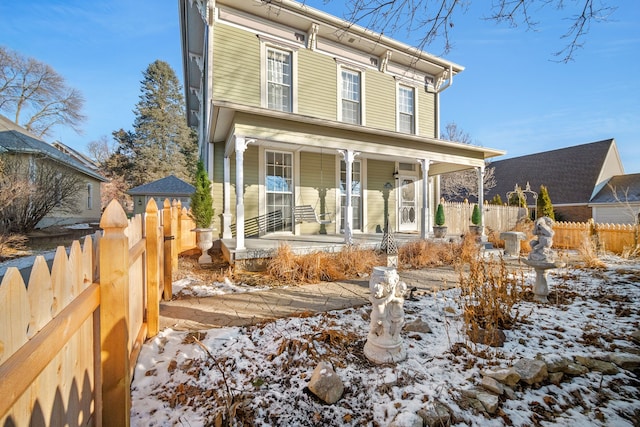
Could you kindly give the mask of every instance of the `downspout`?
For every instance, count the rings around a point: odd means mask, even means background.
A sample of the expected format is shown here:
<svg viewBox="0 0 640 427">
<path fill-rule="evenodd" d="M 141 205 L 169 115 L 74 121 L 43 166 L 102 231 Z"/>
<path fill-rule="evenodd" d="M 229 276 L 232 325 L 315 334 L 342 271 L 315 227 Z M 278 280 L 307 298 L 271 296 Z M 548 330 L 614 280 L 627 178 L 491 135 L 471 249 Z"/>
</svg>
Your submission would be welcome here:
<svg viewBox="0 0 640 427">
<path fill-rule="evenodd" d="M 435 138 L 440 138 L 440 93 L 452 86 L 453 80 L 453 72 L 452 65 L 449 65 L 449 70 L 443 70 L 440 78 L 436 82 L 435 95 L 436 93 L 435 104 L 435 111 L 436 115 L 435 122 Z M 443 86 L 442 82 L 444 81 L 444 77 L 445 71 L 447 74 L 447 79 Z"/>
<path fill-rule="evenodd" d="M 449 65 L 448 74 L 448 78 L 443 86 L 442 83 L 445 71 L 443 70 L 441 77 L 436 81 L 435 113 L 436 117 L 435 130 L 435 138 L 440 139 L 440 93 L 452 86 L 453 80 L 453 72 L 452 65 Z M 435 175 L 433 180 L 434 198 L 432 195 L 432 200 L 436 203 L 440 200 L 441 196 L 440 187 L 440 175 Z"/>
</svg>

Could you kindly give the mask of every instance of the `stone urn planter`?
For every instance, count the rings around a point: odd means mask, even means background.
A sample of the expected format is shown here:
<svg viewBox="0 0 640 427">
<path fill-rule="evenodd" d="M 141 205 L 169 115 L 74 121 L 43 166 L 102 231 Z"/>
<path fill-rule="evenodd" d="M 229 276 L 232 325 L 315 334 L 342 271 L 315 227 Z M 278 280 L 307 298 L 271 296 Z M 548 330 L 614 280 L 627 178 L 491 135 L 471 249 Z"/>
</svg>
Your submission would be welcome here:
<svg viewBox="0 0 640 427">
<path fill-rule="evenodd" d="M 448 227 L 446 226 L 433 226 L 433 231 L 435 239 L 436 238 L 443 238 L 446 236 Z"/>
<path fill-rule="evenodd" d="M 481 235 L 482 230 L 482 226 L 476 225 L 470 225 L 469 227 L 469 231 L 472 235 L 477 236 Z"/>
<path fill-rule="evenodd" d="M 212 263 L 212 259 L 208 252 L 208 251 L 213 245 L 213 228 L 197 228 L 193 230 L 196 234 L 196 243 L 198 247 L 202 253 L 198 260 L 198 264 L 207 264 Z"/>
</svg>

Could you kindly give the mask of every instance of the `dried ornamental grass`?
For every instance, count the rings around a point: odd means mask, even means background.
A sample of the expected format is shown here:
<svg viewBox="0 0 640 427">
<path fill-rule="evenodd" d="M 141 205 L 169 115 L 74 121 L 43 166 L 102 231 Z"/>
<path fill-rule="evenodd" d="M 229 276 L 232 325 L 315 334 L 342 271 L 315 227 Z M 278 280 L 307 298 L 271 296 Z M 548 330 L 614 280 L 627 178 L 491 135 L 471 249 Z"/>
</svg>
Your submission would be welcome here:
<svg viewBox="0 0 640 427">
<path fill-rule="evenodd" d="M 276 253 L 269 261 L 267 267 L 267 273 L 274 280 L 284 283 L 318 283 L 322 281 L 332 281 L 369 275 L 373 267 L 381 264 L 381 257 L 372 250 L 361 249 L 353 246 L 348 246 L 338 253 L 312 252 L 314 253 L 295 255 L 287 244 L 283 244 L 278 249 Z"/>
<path fill-rule="evenodd" d="M 590 268 L 602 268 L 606 267 L 605 263 L 599 259 L 597 251 L 597 247 L 596 242 L 594 237 L 592 237 L 585 233 L 579 247 L 578 248 L 578 252 L 584 263 L 585 267 Z"/>
<path fill-rule="evenodd" d="M 451 264 L 458 258 L 460 250 L 460 245 L 452 243 L 435 242 L 426 240 L 416 240 L 408 243 L 400 247 L 398 251 L 398 257 L 400 265 L 409 266 L 412 268 L 421 268 Z"/>
<path fill-rule="evenodd" d="M 498 330 L 509 329 L 515 324 L 518 319 L 519 313 L 513 308 L 522 298 L 522 292 L 519 284 L 524 282 L 523 272 L 520 278 L 511 274 L 502 258 L 497 261 L 492 258 L 488 260 L 477 257 L 469 262 L 468 272 L 464 273 L 461 268 L 459 282 L 463 315 L 464 327 L 469 336 L 478 336 L 478 331 L 485 330 L 491 335 Z"/>
</svg>

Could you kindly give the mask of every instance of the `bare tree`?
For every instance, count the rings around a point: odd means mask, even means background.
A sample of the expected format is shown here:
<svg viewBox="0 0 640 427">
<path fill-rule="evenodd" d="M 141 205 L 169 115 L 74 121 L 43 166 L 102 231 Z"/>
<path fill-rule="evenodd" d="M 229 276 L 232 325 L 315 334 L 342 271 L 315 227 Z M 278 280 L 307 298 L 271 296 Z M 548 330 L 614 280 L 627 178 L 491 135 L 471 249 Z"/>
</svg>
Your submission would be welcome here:
<svg viewBox="0 0 640 427">
<path fill-rule="evenodd" d="M 609 183 L 608 186 L 612 193 L 614 200 L 618 203 L 624 206 L 626 214 L 632 224 L 640 224 L 640 206 L 635 206 L 630 202 L 629 187 L 619 189 L 615 186 Z"/>
<path fill-rule="evenodd" d="M 2 227 L 4 233 L 21 233 L 25 234 L 33 230 L 42 219 L 53 211 L 64 213 L 76 212 L 78 203 L 78 196 L 86 184 L 79 174 L 72 170 L 64 167 L 50 159 L 43 157 L 33 157 L 29 159 L 23 156 L 11 155 L 3 155 L 3 178 L 12 183 L 20 183 L 20 187 L 26 187 L 25 191 L 18 196 L 11 197 L 11 202 L 2 208 Z M 0 193 L 11 191 L 12 186 L 3 186 Z"/>
<path fill-rule="evenodd" d="M 115 141 L 110 141 L 106 135 L 102 135 L 99 139 L 89 142 L 87 147 L 88 153 L 90 158 L 96 162 L 97 164 L 102 165 L 116 152 L 116 145 Z"/>
<path fill-rule="evenodd" d="M 467 12 L 471 0 L 349 0 L 345 3 L 348 9 L 346 19 L 353 23 L 357 23 L 383 34 L 393 34 L 401 30 L 407 34 L 422 34 L 417 47 L 423 49 L 437 40 L 441 40 L 444 47 L 444 53 L 448 53 L 452 47 L 450 34 L 456 25 L 456 15 Z M 563 0 L 496 0 L 485 3 L 489 14 L 484 19 L 507 24 L 513 27 L 523 26 L 534 31 L 539 23 L 535 18 L 535 14 L 542 14 L 544 9 L 554 8 L 563 14 L 568 23 L 568 28 L 561 38 L 566 41 L 566 45 L 554 53 L 562 62 L 572 61 L 577 49 L 581 48 L 593 22 L 606 21 L 616 8 L 612 6 L 605 0 L 578 0 L 570 2 Z"/>
<path fill-rule="evenodd" d="M 457 126 L 456 122 L 449 122 L 445 127 L 445 131 L 441 135 L 441 139 L 458 142 L 471 145 L 473 142 L 471 136 L 466 132 Z"/>
<path fill-rule="evenodd" d="M 108 136 L 102 136 L 98 140 L 92 141 L 88 144 L 88 149 L 89 155 L 98 165 L 99 172 L 104 176 L 108 178 L 108 182 L 101 183 L 101 206 L 103 210 L 112 199 L 117 199 L 126 210 L 132 205 L 131 196 L 125 193 L 130 187 L 128 180 L 126 179 L 127 171 L 121 167 L 123 163 L 129 166 L 133 160 L 123 150 L 119 143 L 130 135 L 126 132 L 121 130 L 113 133 L 113 139 L 109 140 Z"/>
<path fill-rule="evenodd" d="M 53 127 L 57 125 L 69 126 L 79 133 L 81 124 L 85 119 L 81 112 L 85 101 L 79 91 L 68 86 L 64 78 L 48 65 L 33 58 L 28 58 L 16 52 L 0 46 L 0 110 L 11 116 L 13 121 L 39 137 L 49 135 Z"/>
<path fill-rule="evenodd" d="M 443 174 L 440 182 L 442 195 L 449 200 L 461 200 L 472 198 L 478 198 L 478 181 L 476 169 L 468 169 L 460 171 Z M 458 127 L 456 123 L 452 122 L 446 125 L 444 131 L 441 135 L 441 139 L 458 142 L 466 144 L 472 144 L 472 139 L 468 133 Z M 494 172 L 494 168 L 489 167 L 485 167 L 483 179 L 484 195 L 491 189 L 495 187 L 496 183 Z"/>
<path fill-rule="evenodd" d="M 30 186 L 24 174 L 22 177 L 17 177 L 12 173 L 13 165 L 10 158 L 6 155 L 0 155 L 0 235 L 5 235 L 8 231 L 8 224 L 6 220 L 9 216 L 5 211 L 8 207 L 12 205 L 15 200 L 28 196 L 30 190 Z"/>
</svg>

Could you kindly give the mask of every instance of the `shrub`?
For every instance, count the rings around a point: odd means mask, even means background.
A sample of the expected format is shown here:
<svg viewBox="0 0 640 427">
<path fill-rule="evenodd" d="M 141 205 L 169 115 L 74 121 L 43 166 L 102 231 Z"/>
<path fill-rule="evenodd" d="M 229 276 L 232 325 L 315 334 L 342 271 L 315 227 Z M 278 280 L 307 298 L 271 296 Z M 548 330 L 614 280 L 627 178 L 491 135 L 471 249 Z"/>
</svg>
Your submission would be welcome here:
<svg viewBox="0 0 640 427">
<path fill-rule="evenodd" d="M 195 191 L 191 197 L 190 216 L 196 224 L 196 228 L 210 228 L 214 213 L 213 206 L 212 207 L 213 201 L 211 193 L 211 183 L 209 179 L 202 160 L 200 160 L 197 165 L 197 170 L 195 178 Z"/>
<path fill-rule="evenodd" d="M 480 211 L 478 204 L 475 204 L 473 208 L 471 219 L 472 224 L 477 226 L 478 224 L 479 226 L 481 218 Z"/>
<path fill-rule="evenodd" d="M 539 195 L 536 201 L 537 218 L 541 217 L 546 216 L 550 218 L 555 221 L 553 206 L 546 186 L 542 185 L 540 187 Z"/>
<path fill-rule="evenodd" d="M 439 203 L 437 207 L 435 218 L 435 224 L 438 226 L 443 226 L 445 223 L 445 219 L 444 208 L 442 203 Z"/>
</svg>

